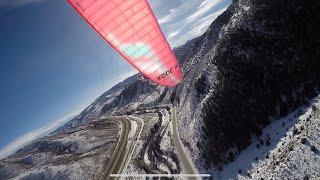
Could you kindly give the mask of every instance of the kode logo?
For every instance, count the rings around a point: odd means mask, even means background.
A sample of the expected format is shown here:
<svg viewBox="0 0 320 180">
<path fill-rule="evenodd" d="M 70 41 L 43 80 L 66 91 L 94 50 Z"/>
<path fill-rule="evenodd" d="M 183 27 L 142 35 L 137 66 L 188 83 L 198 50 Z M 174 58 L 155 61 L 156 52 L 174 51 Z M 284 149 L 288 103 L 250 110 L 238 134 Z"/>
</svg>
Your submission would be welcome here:
<svg viewBox="0 0 320 180">
<path fill-rule="evenodd" d="M 175 67 L 169 68 L 171 69 L 163 73 L 158 77 L 158 81 L 159 81 L 164 78 L 168 76 L 173 73 L 173 72 L 179 68 L 179 66 L 177 65 L 173 66 Z"/>
</svg>

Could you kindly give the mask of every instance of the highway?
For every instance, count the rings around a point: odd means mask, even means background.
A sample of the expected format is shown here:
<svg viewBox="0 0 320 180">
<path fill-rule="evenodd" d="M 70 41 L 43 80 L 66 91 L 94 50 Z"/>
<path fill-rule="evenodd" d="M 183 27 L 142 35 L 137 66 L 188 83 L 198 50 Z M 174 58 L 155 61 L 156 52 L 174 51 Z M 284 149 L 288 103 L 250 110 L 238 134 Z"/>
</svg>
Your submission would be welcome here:
<svg viewBox="0 0 320 180">
<path fill-rule="evenodd" d="M 178 125 L 176 115 L 176 108 L 177 107 L 173 106 L 171 108 L 172 111 L 171 111 L 173 130 L 173 139 L 175 147 L 178 153 L 179 158 L 183 166 L 183 168 L 186 172 L 184 173 L 189 174 L 198 174 L 197 170 L 195 169 L 193 164 L 191 160 L 188 157 L 184 149 L 184 147 L 180 138 L 178 129 Z M 188 177 L 188 179 L 193 180 L 197 180 L 201 178 L 197 177 Z"/>
<path fill-rule="evenodd" d="M 127 158 L 127 153 L 126 151 L 128 142 L 128 138 L 131 127 L 131 124 L 129 119 L 123 118 L 115 118 L 113 119 L 118 121 L 122 124 L 121 133 L 118 143 L 115 149 L 113 154 L 108 162 L 105 162 L 102 173 L 101 174 L 99 180 L 104 180 L 115 179 L 110 177 L 110 174 L 118 174 L 122 170 L 123 166 L 126 162 Z"/>
<path fill-rule="evenodd" d="M 137 119 L 131 119 L 131 120 L 127 117 L 114 117 L 109 120 L 116 121 L 121 123 L 121 131 L 118 143 L 117 144 L 110 159 L 103 164 L 103 169 L 100 176 L 99 175 L 99 180 L 119 179 L 115 177 L 110 177 L 110 175 L 115 174 L 121 174 L 125 169 L 129 162 L 133 152 L 135 148 L 136 143 L 141 133 L 143 126 L 143 121 L 139 124 L 133 137 L 131 143 L 128 142 L 130 130 L 131 130 L 131 121 L 137 121 Z M 192 162 L 187 155 L 179 135 L 178 126 L 176 115 L 176 109 L 173 105 L 171 108 L 171 115 L 173 134 L 173 140 L 177 153 L 182 165 L 183 173 L 191 176 L 185 176 L 190 180 L 197 180 L 201 178 L 194 176 L 194 175 L 198 174 Z"/>
</svg>

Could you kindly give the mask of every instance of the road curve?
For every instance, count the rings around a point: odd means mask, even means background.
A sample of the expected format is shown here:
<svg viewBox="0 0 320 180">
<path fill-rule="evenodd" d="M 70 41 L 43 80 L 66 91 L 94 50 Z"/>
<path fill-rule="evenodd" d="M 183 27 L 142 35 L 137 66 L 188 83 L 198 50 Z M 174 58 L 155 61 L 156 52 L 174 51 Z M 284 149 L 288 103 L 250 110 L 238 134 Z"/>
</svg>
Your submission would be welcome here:
<svg viewBox="0 0 320 180">
<path fill-rule="evenodd" d="M 109 161 L 105 163 L 104 167 L 100 176 L 99 180 L 105 180 L 114 179 L 110 177 L 110 174 L 118 174 L 122 167 L 125 162 L 126 158 L 126 151 L 128 142 L 128 138 L 131 127 L 131 125 L 130 120 L 129 120 L 125 118 L 114 118 L 117 120 L 122 124 L 121 134 L 117 145 L 112 156 Z"/>
<path fill-rule="evenodd" d="M 176 110 L 175 106 L 172 106 L 171 109 L 173 111 L 171 111 L 173 130 L 173 139 L 175 146 L 176 149 L 178 153 L 179 158 L 183 166 L 183 168 L 186 172 L 184 173 L 189 174 L 198 174 L 197 170 L 195 169 L 193 164 L 191 160 L 188 157 L 188 156 L 185 151 L 179 135 L 177 120 L 176 115 Z M 188 177 L 188 179 L 193 180 L 197 180 L 201 178 L 197 177 Z"/>
</svg>

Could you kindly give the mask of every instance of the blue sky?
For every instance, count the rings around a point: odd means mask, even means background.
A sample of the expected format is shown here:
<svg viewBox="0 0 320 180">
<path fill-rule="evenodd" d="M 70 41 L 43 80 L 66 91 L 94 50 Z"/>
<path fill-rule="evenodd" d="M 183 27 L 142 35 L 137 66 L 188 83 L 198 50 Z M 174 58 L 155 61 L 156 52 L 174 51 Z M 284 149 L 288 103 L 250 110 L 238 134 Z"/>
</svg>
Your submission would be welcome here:
<svg viewBox="0 0 320 180">
<path fill-rule="evenodd" d="M 0 111 L 1 115 L 0 138 L 0 158 L 12 152 L 23 145 L 53 129 L 71 118 L 92 102 L 103 92 L 129 75 L 133 75 L 136 71 L 113 50 L 73 9 L 65 0 L 0 0 L 0 21 L 1 25 L 0 32 L 0 80 L 1 84 L 0 91 Z M 201 35 L 215 18 L 230 4 L 231 0 L 148 0 L 171 46 L 177 46 L 194 37 Z"/>
</svg>

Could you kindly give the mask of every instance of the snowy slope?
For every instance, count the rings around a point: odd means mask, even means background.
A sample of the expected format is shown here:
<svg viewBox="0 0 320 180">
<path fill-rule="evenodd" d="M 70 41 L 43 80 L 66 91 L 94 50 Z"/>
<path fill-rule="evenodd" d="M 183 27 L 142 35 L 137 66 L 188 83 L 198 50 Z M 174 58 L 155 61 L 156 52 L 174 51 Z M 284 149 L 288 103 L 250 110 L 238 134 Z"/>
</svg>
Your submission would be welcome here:
<svg viewBox="0 0 320 180">
<path fill-rule="evenodd" d="M 185 76 L 183 83 L 178 86 L 175 92 L 175 99 L 180 111 L 179 115 L 180 119 L 179 123 L 182 137 L 192 156 L 200 171 L 205 172 L 220 168 L 232 161 L 250 144 L 252 138 L 259 137 L 262 133 L 262 129 L 274 119 L 279 119 L 300 106 L 307 104 L 307 100 L 319 94 L 320 74 L 319 49 L 316 44 L 320 40 L 316 30 L 320 31 L 319 26 L 313 26 L 319 22 L 319 2 L 307 3 L 287 1 L 274 1 L 240 0 L 235 2 L 219 18 L 225 21 L 219 31 L 212 29 L 220 26 L 212 26 L 204 36 L 213 32 L 219 32 L 218 39 L 202 56 L 190 59 L 196 62 Z M 305 26 L 310 26 L 315 30 L 309 31 Z M 318 49 L 315 51 L 308 51 L 312 49 Z M 298 19 L 305 19 L 299 22 Z M 306 49 L 301 47 L 311 47 Z M 207 49 L 203 47 L 198 49 Z"/>
<path fill-rule="evenodd" d="M 260 137 L 253 140 L 252 144 L 240 153 L 238 158 L 221 169 L 215 169 L 213 172 L 213 176 L 219 179 L 268 179 L 272 178 L 277 179 L 286 179 L 288 176 L 291 179 L 302 179 L 306 176 L 312 179 L 319 179 L 320 159 L 319 153 L 320 143 L 319 139 L 320 121 L 319 111 L 320 105 L 320 95 L 310 101 L 310 105 L 307 107 L 302 107 L 289 114 L 285 117 L 275 121 L 263 129 L 262 134 Z M 317 150 L 313 152 L 310 147 L 314 145 Z M 304 137 L 306 141 L 303 143 Z"/>
<path fill-rule="evenodd" d="M 119 123 L 107 120 L 96 120 L 57 134 L 49 135 L 42 138 L 21 149 L 16 153 L 0 161 L 0 179 L 8 179 L 12 178 L 17 179 L 73 179 L 92 179 L 98 177 L 102 169 L 103 162 L 107 160 L 110 155 L 110 150 L 115 144 L 119 136 Z"/>
<path fill-rule="evenodd" d="M 140 74 L 136 74 L 126 79 L 122 82 L 119 83 L 104 93 L 85 109 L 77 116 L 53 132 L 54 133 L 60 132 L 68 128 L 75 127 L 91 119 L 95 119 L 101 115 L 101 111 L 104 106 L 109 103 L 115 98 L 133 81 L 141 76 Z"/>
</svg>

